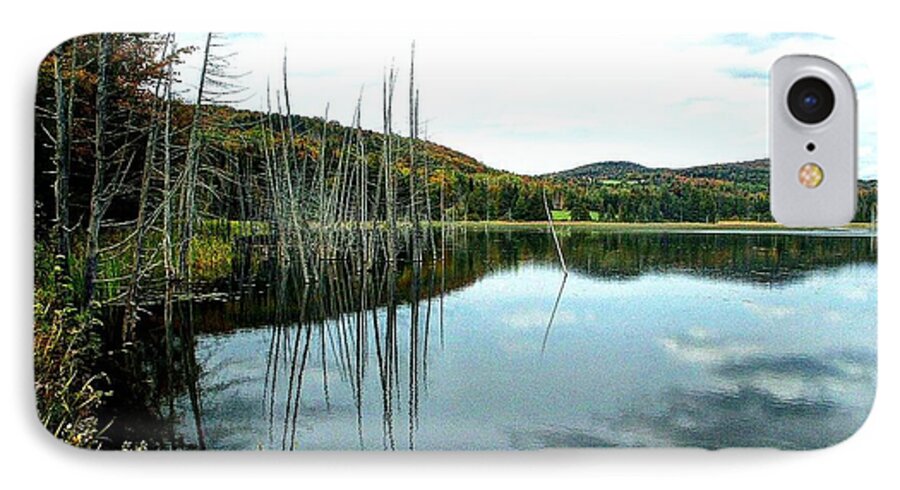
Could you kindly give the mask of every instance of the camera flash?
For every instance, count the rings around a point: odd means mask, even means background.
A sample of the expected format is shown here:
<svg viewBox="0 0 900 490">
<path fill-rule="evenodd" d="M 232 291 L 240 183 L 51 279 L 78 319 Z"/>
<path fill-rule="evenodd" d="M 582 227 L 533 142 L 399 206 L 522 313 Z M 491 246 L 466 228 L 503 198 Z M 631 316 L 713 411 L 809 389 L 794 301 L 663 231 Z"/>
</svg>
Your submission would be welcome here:
<svg viewBox="0 0 900 490">
<path fill-rule="evenodd" d="M 806 163 L 800 168 L 798 177 L 799 181 L 803 186 L 811 189 L 816 188 L 820 185 L 824 177 L 824 173 L 821 167 L 815 163 Z"/>
</svg>

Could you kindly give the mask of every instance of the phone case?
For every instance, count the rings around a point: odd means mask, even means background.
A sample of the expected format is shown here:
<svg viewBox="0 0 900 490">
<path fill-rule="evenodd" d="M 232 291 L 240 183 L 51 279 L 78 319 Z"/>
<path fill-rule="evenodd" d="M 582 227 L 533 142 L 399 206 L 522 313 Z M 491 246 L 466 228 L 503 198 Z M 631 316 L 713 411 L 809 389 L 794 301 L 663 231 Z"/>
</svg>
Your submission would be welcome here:
<svg viewBox="0 0 900 490">
<path fill-rule="evenodd" d="M 845 440 L 863 424 L 874 398 L 876 382 L 876 171 L 872 81 L 863 64 L 837 40 L 815 33 L 715 34 L 676 38 L 587 36 L 499 38 L 316 37 L 286 34 L 101 33 L 75 37 L 55 47 L 39 65 L 35 110 L 34 367 L 37 414 L 51 435 L 74 446 L 100 449 L 335 450 L 460 450 L 638 446 L 822 448 Z M 850 226 L 826 229 L 786 229 L 769 215 L 766 116 L 768 67 L 782 55 L 800 53 L 824 55 L 845 67 L 856 85 L 859 113 L 858 214 Z"/>
</svg>

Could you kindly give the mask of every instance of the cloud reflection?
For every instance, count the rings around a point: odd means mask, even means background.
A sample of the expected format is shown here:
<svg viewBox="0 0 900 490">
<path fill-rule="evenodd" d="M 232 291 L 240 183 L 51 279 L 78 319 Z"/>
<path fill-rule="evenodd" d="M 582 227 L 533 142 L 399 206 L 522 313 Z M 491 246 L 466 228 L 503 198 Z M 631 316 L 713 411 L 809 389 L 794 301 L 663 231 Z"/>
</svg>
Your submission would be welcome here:
<svg viewBox="0 0 900 490">
<path fill-rule="evenodd" d="M 820 354 L 766 353 L 749 344 L 717 338 L 707 335 L 667 338 L 663 342 L 678 359 L 701 366 L 710 379 L 706 386 L 699 388 L 682 386 L 671 389 L 663 396 L 661 412 L 633 416 L 629 423 L 651 427 L 656 434 L 674 445 L 713 448 L 741 446 L 745 447 L 768 446 L 790 449 L 809 449 L 832 445 L 852 435 L 864 421 L 873 400 L 875 387 L 875 356 L 869 351 L 846 350 Z"/>
<path fill-rule="evenodd" d="M 592 447 L 681 446 L 714 449 L 728 447 L 774 447 L 784 449 L 812 449 L 830 446 L 850 437 L 864 422 L 873 401 L 875 389 L 875 355 L 872 351 L 843 350 L 818 354 L 772 353 L 748 342 L 720 337 L 701 328 L 687 333 L 664 338 L 661 343 L 670 354 L 680 362 L 698 367 L 702 374 L 696 385 L 675 385 L 657 397 L 616 416 L 596 416 L 589 427 L 556 427 L 510 434 L 510 444 L 521 449 L 540 447 Z"/>
</svg>

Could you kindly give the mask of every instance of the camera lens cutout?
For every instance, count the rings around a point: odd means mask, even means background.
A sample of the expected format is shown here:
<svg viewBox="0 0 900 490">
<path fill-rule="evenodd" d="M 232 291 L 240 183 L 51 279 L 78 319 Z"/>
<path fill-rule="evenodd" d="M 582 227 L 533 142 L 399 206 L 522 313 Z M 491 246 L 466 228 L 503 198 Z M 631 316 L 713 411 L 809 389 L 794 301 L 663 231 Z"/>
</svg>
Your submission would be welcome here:
<svg viewBox="0 0 900 490">
<path fill-rule="evenodd" d="M 792 85 L 788 94 L 788 107 L 792 115 L 798 120 L 807 124 L 817 124 L 828 118 L 834 109 L 835 98 L 834 93 L 829 85 L 821 79 L 814 77 L 806 77 L 799 80 Z"/>
</svg>

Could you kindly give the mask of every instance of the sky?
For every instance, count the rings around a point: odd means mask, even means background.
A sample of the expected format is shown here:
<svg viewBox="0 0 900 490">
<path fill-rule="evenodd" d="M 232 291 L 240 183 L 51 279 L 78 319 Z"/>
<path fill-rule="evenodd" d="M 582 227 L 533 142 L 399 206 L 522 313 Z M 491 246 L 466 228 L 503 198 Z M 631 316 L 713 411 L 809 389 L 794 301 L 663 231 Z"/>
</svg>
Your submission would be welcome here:
<svg viewBox="0 0 900 490">
<path fill-rule="evenodd" d="M 420 94 L 420 133 L 430 140 L 461 151 L 492 167 L 527 174 L 549 173 L 599 161 L 627 160 L 653 167 L 681 167 L 756 159 L 767 156 L 767 87 L 769 66 L 784 54 L 818 54 L 834 60 L 848 72 L 857 87 L 859 104 L 860 178 L 876 177 L 875 103 L 870 71 L 842 43 L 827 36 L 803 33 L 709 35 L 674 39 L 642 36 L 542 36 L 538 32 L 528 36 L 428 36 L 415 38 L 416 85 Z M 392 63 L 399 69 L 394 106 L 394 129 L 408 135 L 408 94 L 411 39 L 397 36 L 314 36 L 268 33 L 226 35 L 219 54 L 230 54 L 231 68 L 246 90 L 236 107 L 264 110 L 267 83 L 271 84 L 273 96 L 282 86 L 282 57 L 286 50 L 292 112 L 322 117 L 328 105 L 329 118 L 349 125 L 357 100 L 362 97 L 362 125 L 368 129 L 381 130 L 382 78 Z M 193 99 L 203 51 L 196 51 L 180 70 L 185 99 Z M 178 45 L 202 45 L 206 34 L 178 34 Z"/>
</svg>

